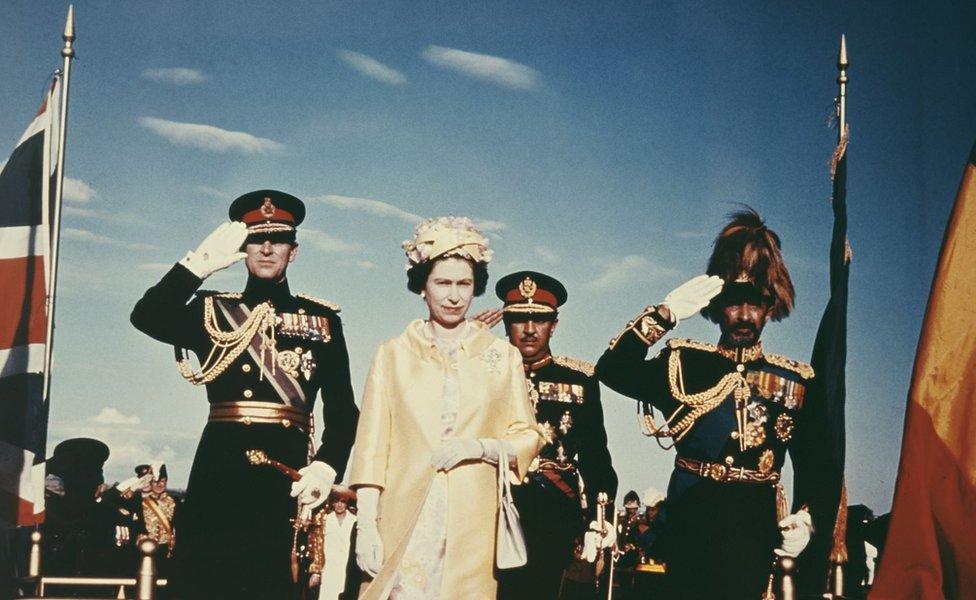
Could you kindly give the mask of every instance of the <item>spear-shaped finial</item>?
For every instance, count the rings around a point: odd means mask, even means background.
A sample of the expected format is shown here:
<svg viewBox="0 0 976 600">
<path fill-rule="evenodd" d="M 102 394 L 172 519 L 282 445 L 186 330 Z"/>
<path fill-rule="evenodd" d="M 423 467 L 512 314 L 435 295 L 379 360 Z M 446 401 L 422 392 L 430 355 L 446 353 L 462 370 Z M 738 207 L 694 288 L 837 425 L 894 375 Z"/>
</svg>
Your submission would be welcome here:
<svg viewBox="0 0 976 600">
<path fill-rule="evenodd" d="M 846 38 L 842 33 L 840 43 L 837 64 L 839 73 L 837 80 L 839 88 L 837 100 L 838 106 L 837 106 L 839 126 L 838 133 L 838 140 L 842 139 L 845 134 L 847 125 L 846 108 L 847 82 L 848 83 L 847 71 L 849 64 L 847 53 Z"/>
<path fill-rule="evenodd" d="M 63 39 L 65 44 L 60 54 L 65 58 L 74 57 L 73 41 L 75 40 L 74 26 L 73 5 L 69 4 L 66 22 L 63 34 Z"/>
</svg>

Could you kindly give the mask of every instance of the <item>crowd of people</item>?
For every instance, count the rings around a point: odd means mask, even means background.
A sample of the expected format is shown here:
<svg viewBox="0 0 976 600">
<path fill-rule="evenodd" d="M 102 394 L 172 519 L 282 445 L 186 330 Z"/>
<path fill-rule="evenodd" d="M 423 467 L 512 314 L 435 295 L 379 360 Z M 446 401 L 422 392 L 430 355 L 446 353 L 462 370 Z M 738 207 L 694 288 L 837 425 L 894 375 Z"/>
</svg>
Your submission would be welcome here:
<svg viewBox="0 0 976 600">
<path fill-rule="evenodd" d="M 183 503 L 166 494 L 164 466 L 141 465 L 134 478 L 106 490 L 100 481 L 107 448 L 93 440 L 69 440 L 58 447 L 50 465 L 52 503 L 84 497 L 84 502 L 64 512 L 66 524 L 115 519 L 114 536 L 104 538 L 106 554 L 149 535 L 159 542 L 173 598 L 498 598 L 594 598 L 616 587 L 646 597 L 640 573 L 653 573 L 653 592 L 664 598 L 758 598 L 771 592 L 776 556 L 800 557 L 801 587 L 818 595 L 824 590 L 842 478 L 823 448 L 828 426 L 816 375 L 810 365 L 765 351 L 759 338 L 766 324 L 789 316 L 795 296 L 778 235 L 751 208 L 734 213 L 716 238 L 706 271 L 639 312 L 611 341 L 596 365 L 553 353 L 550 343 L 569 293 L 562 281 L 542 272 L 519 271 L 500 278 L 493 289 L 502 306 L 469 316 L 472 300 L 486 292 L 493 250 L 471 220 L 453 216 L 424 220 L 405 243 L 407 288 L 422 299 L 424 311 L 397 336 L 381 344 L 372 359 L 359 411 L 355 402 L 339 305 L 293 292 L 285 273 L 298 254 L 297 229 L 306 214 L 302 200 L 277 190 L 258 190 L 235 199 L 226 222 L 170 269 L 136 304 L 130 320 L 138 330 L 177 349 L 179 371 L 190 383 L 205 386 L 211 410 L 197 450 Z M 643 499 L 627 493 L 620 515 L 614 505 L 618 484 L 604 428 L 600 383 L 640 403 L 648 435 L 677 450 L 668 492 Z M 95 539 L 105 531 L 47 524 L 50 552 L 70 570 L 94 568 L 105 558 L 69 549 L 78 530 Z M 648 360 L 649 349 L 680 324 L 700 313 L 719 326 L 719 343 L 672 338 Z M 208 276 L 243 259 L 249 276 L 241 294 L 200 290 Z M 792 509 L 779 478 L 789 452 L 795 473 Z M 313 439 L 315 399 L 322 394 L 321 444 Z M 185 354 L 190 350 L 200 359 L 196 371 Z M 505 338 L 490 332 L 502 322 Z"/>
</svg>

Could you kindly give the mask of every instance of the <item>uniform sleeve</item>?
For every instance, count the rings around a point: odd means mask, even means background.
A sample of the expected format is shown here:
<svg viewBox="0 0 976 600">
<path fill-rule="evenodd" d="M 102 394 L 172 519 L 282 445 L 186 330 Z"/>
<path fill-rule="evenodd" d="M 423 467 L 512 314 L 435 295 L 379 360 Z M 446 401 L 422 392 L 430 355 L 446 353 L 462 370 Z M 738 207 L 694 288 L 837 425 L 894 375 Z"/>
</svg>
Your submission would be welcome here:
<svg viewBox="0 0 976 600">
<path fill-rule="evenodd" d="M 314 458 L 325 462 L 337 471 L 337 479 L 342 480 L 356 434 L 359 412 L 355 403 L 351 379 L 348 353 L 340 319 L 336 314 L 332 320 L 331 328 L 332 338 L 329 344 L 327 363 L 320 366 L 323 417 L 322 443 Z"/>
<path fill-rule="evenodd" d="M 529 400 L 521 356 L 513 346 L 507 344 L 509 353 L 509 362 L 510 395 L 508 429 L 504 439 L 510 443 L 515 450 L 515 456 L 517 460 L 516 472 L 519 482 L 525 477 L 531 462 L 538 454 L 545 442 Z"/>
<path fill-rule="evenodd" d="M 208 343 L 203 326 L 203 311 L 202 302 L 190 300 L 204 281 L 177 262 L 155 286 L 151 287 L 137 303 L 130 316 L 131 323 L 140 331 L 161 342 L 186 348 L 199 349 Z"/>
<path fill-rule="evenodd" d="M 650 360 L 646 359 L 648 347 L 632 333 L 626 332 L 615 340 L 616 344 L 608 348 L 597 362 L 596 375 L 599 381 L 611 389 L 625 396 L 638 400 L 650 402 L 660 409 L 663 403 L 668 400 L 667 379 L 667 350 Z"/>
<path fill-rule="evenodd" d="M 583 421 L 585 425 L 578 456 L 579 469 L 589 496 L 592 500 L 589 504 L 594 510 L 596 505 L 596 495 L 600 492 L 606 492 L 611 501 L 616 497 L 618 481 L 607 445 L 608 439 L 605 427 L 598 381 L 594 378 L 589 378 L 585 387 L 584 406 L 585 413 Z"/>
<path fill-rule="evenodd" d="M 356 434 L 357 443 L 353 457 L 350 479 L 350 487 L 371 486 L 385 488 L 390 448 L 391 420 L 391 411 L 389 394 L 384 364 L 384 354 L 386 350 L 385 344 L 379 348 L 374 355 L 367 378 Z"/>
</svg>

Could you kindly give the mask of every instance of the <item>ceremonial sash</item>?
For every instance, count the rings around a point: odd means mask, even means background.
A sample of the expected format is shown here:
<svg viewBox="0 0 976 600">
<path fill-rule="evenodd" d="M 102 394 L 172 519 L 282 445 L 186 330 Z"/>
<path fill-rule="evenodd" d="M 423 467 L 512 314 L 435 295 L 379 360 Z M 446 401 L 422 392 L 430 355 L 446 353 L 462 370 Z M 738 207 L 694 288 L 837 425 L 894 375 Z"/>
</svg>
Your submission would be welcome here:
<svg viewBox="0 0 976 600">
<path fill-rule="evenodd" d="M 266 367 L 262 361 L 261 350 L 261 336 L 255 335 L 251 340 L 248 347 L 248 353 L 263 370 L 265 376 L 283 403 L 300 408 L 305 409 L 307 405 L 306 394 L 299 381 L 280 368 L 275 368 L 273 355 L 271 360 L 272 364 L 271 368 Z M 224 301 L 215 301 L 232 327 L 240 328 L 250 315 L 250 310 L 242 302 L 229 306 Z"/>
<path fill-rule="evenodd" d="M 171 522 L 162 509 L 156 500 L 145 495 L 142 500 L 144 506 L 148 506 L 158 518 L 163 528 L 172 540 L 173 536 L 173 530 Z"/>
</svg>

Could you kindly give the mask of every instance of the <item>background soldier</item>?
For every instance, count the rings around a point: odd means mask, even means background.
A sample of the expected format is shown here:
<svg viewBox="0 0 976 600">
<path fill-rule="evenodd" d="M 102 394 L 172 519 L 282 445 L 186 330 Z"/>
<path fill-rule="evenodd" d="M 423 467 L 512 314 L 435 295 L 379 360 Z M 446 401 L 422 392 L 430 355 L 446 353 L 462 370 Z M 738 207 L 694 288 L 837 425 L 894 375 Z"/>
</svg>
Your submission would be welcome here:
<svg viewBox="0 0 976 600">
<path fill-rule="evenodd" d="M 222 225 L 174 266 L 137 304 L 130 319 L 138 329 L 156 339 L 176 346 L 181 373 L 192 383 L 206 385 L 211 412 L 195 456 L 180 521 L 180 549 L 175 558 L 181 598 L 292 598 L 296 593 L 291 574 L 292 525 L 297 509 L 288 491 L 305 507 L 314 508 L 326 500 L 334 479 L 342 477 L 354 436 L 358 417 L 351 386 L 347 351 L 336 304 L 292 294 L 286 276 L 287 267 L 297 257 L 296 227 L 304 218 L 305 206 L 298 198 L 276 190 L 260 190 L 237 198 L 229 209 L 230 222 Z M 197 292 L 205 277 L 243 259 L 249 274 L 243 294 Z M 247 464 L 245 450 L 263 449 L 270 458 L 300 470 L 301 480 L 293 484 L 274 469 Z M 312 405 L 320 389 L 324 393 L 322 447 L 311 457 Z M 191 349 L 201 361 L 201 371 L 194 374 L 182 350 Z"/>
<path fill-rule="evenodd" d="M 758 598 L 767 588 L 775 551 L 796 556 L 810 540 L 811 516 L 805 509 L 789 516 L 779 479 L 787 448 L 791 451 L 798 487 L 808 491 L 809 497 L 797 498 L 795 506 L 808 505 L 819 530 L 830 537 L 834 525 L 819 516 L 830 512 L 830 491 L 810 480 L 830 472 L 826 452 L 818 452 L 818 443 L 823 443 L 824 418 L 815 398 L 804 397 L 814 374 L 808 365 L 765 352 L 758 338 L 767 322 L 788 317 L 794 298 L 793 286 L 781 255 L 779 238 L 752 209 L 737 212 L 716 239 L 706 276 L 697 277 L 669 294 L 662 305 L 645 309 L 613 340 L 597 365 L 599 379 L 617 392 L 653 405 L 666 416 L 665 426 L 653 430 L 658 438 L 672 438 L 677 449 L 676 463 L 659 520 L 664 524 L 662 536 L 668 598 Z M 718 345 L 674 339 L 654 358 L 645 362 L 646 349 L 682 320 L 692 317 L 699 310 L 722 328 Z"/>
<path fill-rule="evenodd" d="M 157 543 L 156 559 L 157 569 L 161 576 L 165 577 L 169 575 L 169 561 L 172 557 L 176 546 L 176 534 L 174 526 L 174 520 L 177 508 L 177 504 L 174 498 L 167 492 L 168 474 L 165 463 L 157 465 L 141 465 L 136 468 L 137 473 L 149 474 L 151 478 L 147 489 L 141 495 L 141 510 L 145 532 L 137 537 L 137 541 L 148 538 Z"/>
<path fill-rule="evenodd" d="M 505 600 L 519 598 L 548 599 L 557 597 L 563 570 L 573 558 L 575 539 L 594 518 L 598 494 L 604 491 L 611 500 L 616 493 L 617 479 L 608 450 L 598 383 L 593 374 L 593 365 L 580 360 L 552 355 L 549 343 L 558 323 L 558 308 L 567 300 L 567 292 L 559 281 L 542 273 L 522 271 L 501 278 L 496 285 L 496 294 L 504 302 L 503 317 L 508 337 L 522 355 L 529 395 L 535 407 L 537 421 L 546 433 L 546 442 L 523 485 L 512 487 L 527 542 L 528 562 L 524 567 L 500 572 L 498 597 Z M 585 520 L 581 506 L 580 479 L 584 484 L 589 509 Z M 607 506 L 607 528 L 612 528 L 612 506 Z"/>
</svg>

